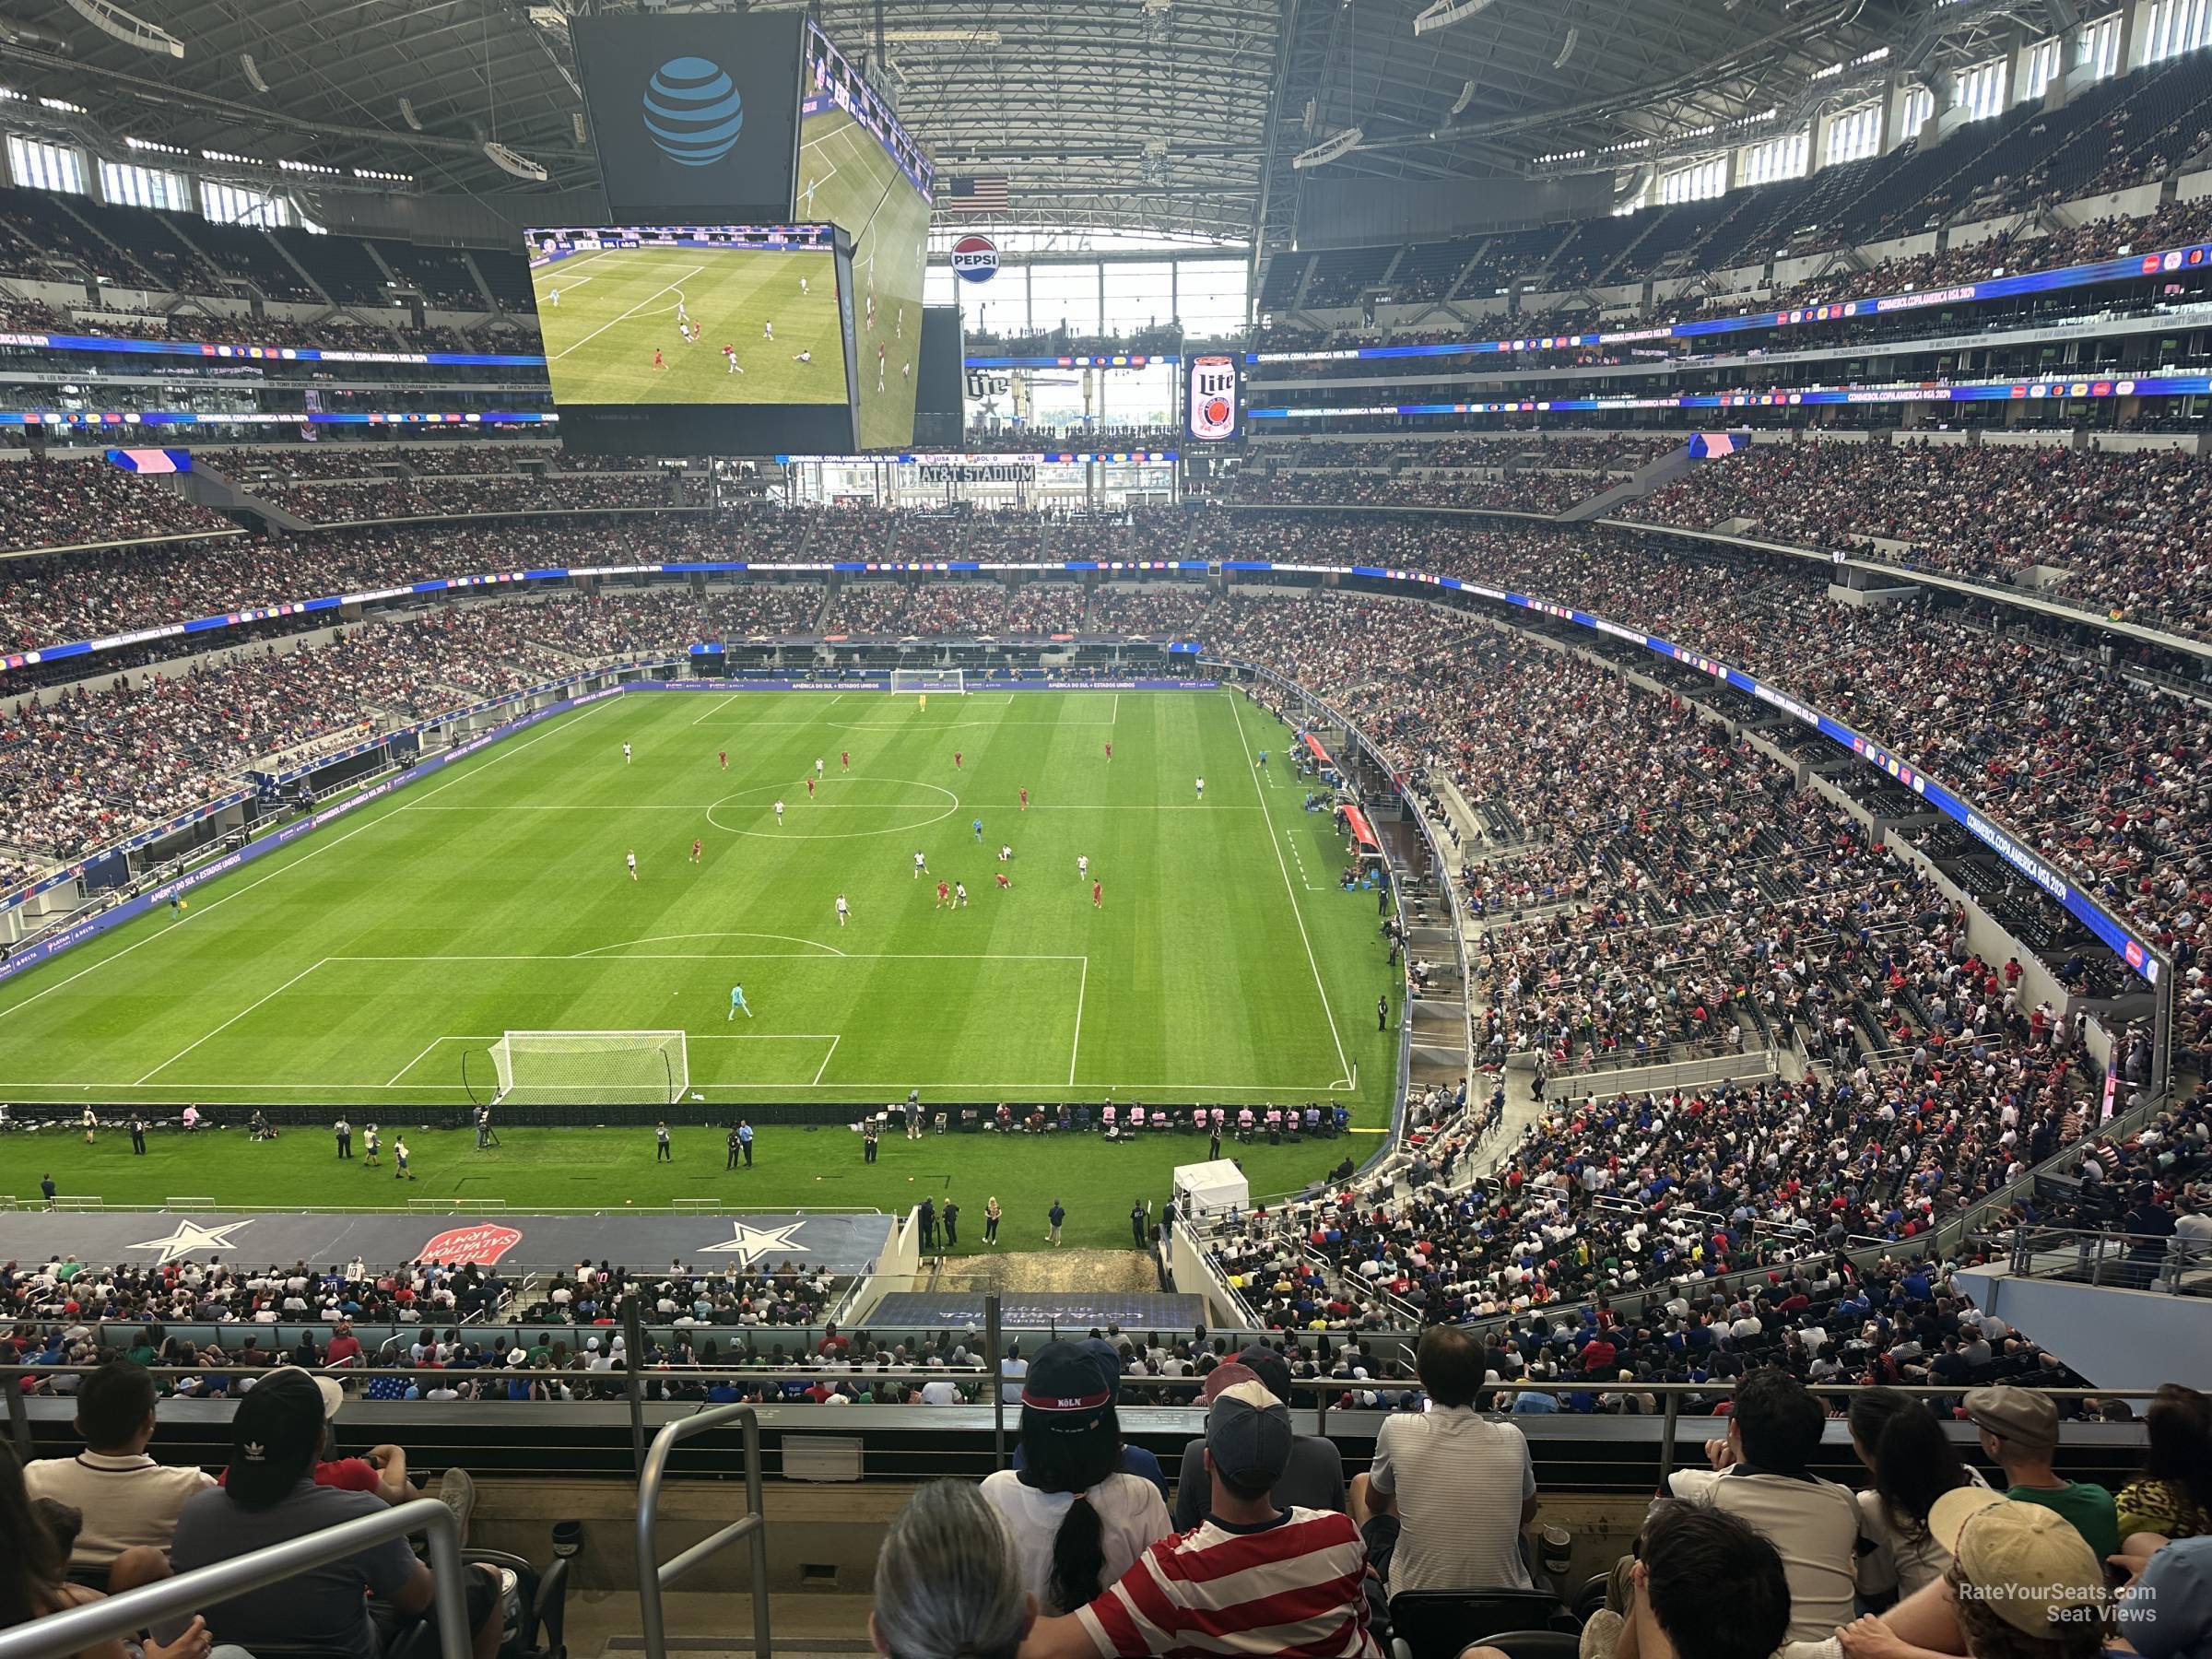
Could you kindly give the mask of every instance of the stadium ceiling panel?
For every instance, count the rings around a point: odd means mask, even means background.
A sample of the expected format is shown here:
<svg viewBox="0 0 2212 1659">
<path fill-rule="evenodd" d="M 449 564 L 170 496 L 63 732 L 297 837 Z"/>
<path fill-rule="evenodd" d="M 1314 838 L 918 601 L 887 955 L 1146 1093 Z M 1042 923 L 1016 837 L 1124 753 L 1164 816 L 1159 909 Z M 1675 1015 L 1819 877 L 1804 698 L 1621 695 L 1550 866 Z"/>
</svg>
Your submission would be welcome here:
<svg viewBox="0 0 2212 1659">
<path fill-rule="evenodd" d="M 1648 138 L 1664 147 L 1771 108 L 1794 110 L 1851 82 L 1821 72 L 1882 45 L 1923 74 L 2051 32 L 2050 0 L 1507 0 L 1437 6 L 1434 0 L 818 0 L 821 23 L 854 53 L 880 54 L 901 114 L 949 174 L 1005 174 L 1013 224 L 1050 228 L 1088 226 L 1290 245 L 1302 179 L 1345 175 L 1421 180 L 1519 175 L 1539 156 Z M 133 0 L 131 14 L 180 43 L 183 58 L 159 57 L 89 23 L 68 0 L 0 0 L 0 70 L 17 90 L 84 105 L 105 135 L 260 159 L 410 173 L 423 191 L 515 194 L 519 183 L 486 157 L 490 141 L 546 170 L 547 191 L 595 183 L 566 23 L 571 15 L 637 8 L 633 0 Z M 1294 158 L 1355 127 L 1360 141 L 1324 167 L 1293 170 Z"/>
</svg>

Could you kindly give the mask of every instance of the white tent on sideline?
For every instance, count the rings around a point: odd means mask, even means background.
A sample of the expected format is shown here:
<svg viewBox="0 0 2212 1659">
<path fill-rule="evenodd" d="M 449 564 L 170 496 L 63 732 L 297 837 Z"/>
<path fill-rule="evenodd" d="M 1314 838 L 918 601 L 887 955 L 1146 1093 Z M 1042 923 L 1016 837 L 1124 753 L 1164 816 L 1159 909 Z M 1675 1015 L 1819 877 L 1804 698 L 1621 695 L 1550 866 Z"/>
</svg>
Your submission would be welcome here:
<svg viewBox="0 0 2212 1659">
<path fill-rule="evenodd" d="M 1173 1186 L 1176 1199 L 1185 1217 L 1201 1221 L 1232 1208 L 1250 1209 L 1249 1184 L 1244 1173 L 1234 1161 L 1227 1159 L 1174 1167 Z"/>
</svg>

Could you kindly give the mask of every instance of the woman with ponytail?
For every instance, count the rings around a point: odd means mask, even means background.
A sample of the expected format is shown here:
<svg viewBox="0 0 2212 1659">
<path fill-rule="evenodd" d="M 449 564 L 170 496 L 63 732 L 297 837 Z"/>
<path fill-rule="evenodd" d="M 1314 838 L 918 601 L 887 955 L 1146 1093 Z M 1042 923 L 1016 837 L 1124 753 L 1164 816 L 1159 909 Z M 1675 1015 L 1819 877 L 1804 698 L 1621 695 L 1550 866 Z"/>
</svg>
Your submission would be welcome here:
<svg viewBox="0 0 2212 1659">
<path fill-rule="evenodd" d="M 1954 1488 L 1987 1484 L 1960 1456 L 1934 1415 L 1917 1397 L 1891 1388 L 1870 1388 L 1853 1394 L 1848 1410 L 1848 1425 L 1854 1450 L 1872 1478 L 1872 1488 L 1857 1494 L 1865 1519 L 1864 1533 L 1876 1547 L 1857 1564 L 1860 1594 L 1877 1600 L 1893 1589 L 1900 1600 L 1942 1577 L 1951 1568 L 1951 1552 L 1932 1535 L 1927 1518 L 1936 1500 Z"/>
<path fill-rule="evenodd" d="M 1121 1471 L 1121 1438 L 1112 1389 L 1096 1359 L 1073 1343 L 1053 1341 L 1036 1354 L 1024 1379 L 1020 1429 L 1023 1468 L 995 1472 L 982 1483 L 982 1494 L 1006 1523 L 1019 1559 L 1022 1584 L 1048 1616 L 1064 1614 L 1086 1605 L 1130 1567 L 1147 1547 L 1173 1531 L 1164 1501 L 1151 1482 Z"/>
</svg>

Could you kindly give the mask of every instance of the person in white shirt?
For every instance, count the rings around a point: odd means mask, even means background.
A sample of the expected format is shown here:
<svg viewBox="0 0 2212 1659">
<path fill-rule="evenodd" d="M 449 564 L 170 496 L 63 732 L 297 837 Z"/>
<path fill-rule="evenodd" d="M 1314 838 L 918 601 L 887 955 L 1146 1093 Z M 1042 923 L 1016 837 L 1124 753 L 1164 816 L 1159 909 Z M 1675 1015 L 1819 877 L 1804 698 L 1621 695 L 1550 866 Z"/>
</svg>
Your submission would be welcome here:
<svg viewBox="0 0 2212 1659">
<path fill-rule="evenodd" d="M 1854 1617 L 1855 1565 L 1865 1525 L 1861 1507 L 1850 1488 L 1811 1476 L 1806 1466 L 1819 1447 L 1826 1413 L 1817 1399 L 1788 1373 L 1770 1368 L 1747 1374 L 1735 1392 L 1726 1438 L 1706 1442 L 1709 1468 L 1676 1471 L 1667 1477 L 1667 1493 L 1675 1498 L 1720 1509 L 1745 1521 L 1773 1545 L 1783 1559 L 1791 1592 L 1791 1641 L 1819 1641 Z"/>
<path fill-rule="evenodd" d="M 1123 1471 L 1121 1434 L 1110 1383 L 1093 1356 L 1070 1342 L 1051 1342 L 1029 1366 L 1021 1400 L 1022 1469 L 994 1472 L 982 1484 L 982 1496 L 1006 1522 L 1019 1559 L 1023 1585 L 1046 1616 L 1059 1616 L 1087 1605 L 1131 1567 L 1150 1545 L 1174 1532 L 1164 1500 L 1151 1481 Z"/>
<path fill-rule="evenodd" d="M 1023 1397 L 1024 1382 L 1030 1364 L 1021 1358 L 1019 1341 L 1011 1342 L 999 1368 L 1002 1379 L 1001 1397 L 1006 1404 L 1019 1405 Z"/>
<path fill-rule="evenodd" d="M 76 1397 L 76 1428 L 88 1445 L 76 1458 L 36 1459 L 24 1466 L 24 1484 L 31 1498 L 50 1498 L 80 1511 L 84 1522 L 70 1556 L 72 1569 L 112 1570 L 123 1589 L 167 1574 L 165 1566 L 138 1576 L 132 1571 L 131 1551 L 166 1554 L 174 1535 L 178 1513 L 187 1500 L 216 1484 L 199 1468 L 159 1465 L 145 1451 L 156 1430 L 156 1386 L 146 1368 L 132 1361 L 118 1359 L 88 1376 Z"/>
<path fill-rule="evenodd" d="M 1368 1553 L 1392 1594 L 1428 1589 L 1530 1589 L 1533 1583 L 1521 1553 L 1522 1532 L 1538 1511 L 1537 1491 L 1526 1440 L 1519 1427 L 1482 1416 L 1474 1408 L 1485 1377 L 1481 1343 L 1457 1327 L 1435 1326 L 1423 1335 L 1417 1351 L 1417 1373 L 1432 1404 L 1423 1414 L 1394 1414 L 1379 1431 L 1370 1473 L 1354 1477 L 1349 1510 L 1367 1541 Z"/>
</svg>

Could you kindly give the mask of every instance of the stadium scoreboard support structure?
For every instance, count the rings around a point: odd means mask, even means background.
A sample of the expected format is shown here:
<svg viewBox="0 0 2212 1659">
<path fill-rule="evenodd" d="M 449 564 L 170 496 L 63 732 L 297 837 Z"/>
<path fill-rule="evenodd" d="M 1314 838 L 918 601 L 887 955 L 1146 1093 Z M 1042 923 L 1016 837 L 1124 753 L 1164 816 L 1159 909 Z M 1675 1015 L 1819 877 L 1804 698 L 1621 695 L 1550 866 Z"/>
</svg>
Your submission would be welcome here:
<svg viewBox="0 0 2212 1659">
<path fill-rule="evenodd" d="M 960 695 L 965 693 L 964 671 L 957 668 L 938 669 L 896 669 L 892 670 L 888 688 L 892 694 L 941 692 L 953 695 Z"/>
<path fill-rule="evenodd" d="M 508 1030 L 489 1049 L 496 1084 L 489 1102 L 538 1105 L 582 1104 L 672 1104 L 681 1101 L 689 1086 L 686 1033 L 680 1030 Z M 465 1059 L 465 1082 L 470 1078 Z"/>
</svg>

